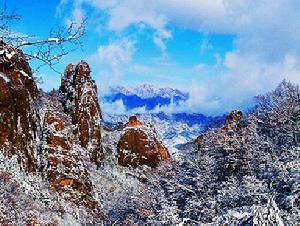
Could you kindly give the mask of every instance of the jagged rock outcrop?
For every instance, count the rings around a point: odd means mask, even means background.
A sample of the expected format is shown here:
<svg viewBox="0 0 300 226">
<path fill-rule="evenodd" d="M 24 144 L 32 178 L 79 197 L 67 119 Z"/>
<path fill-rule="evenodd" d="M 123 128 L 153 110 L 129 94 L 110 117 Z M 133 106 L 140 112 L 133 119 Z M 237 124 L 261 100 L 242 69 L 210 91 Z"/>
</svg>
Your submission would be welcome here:
<svg viewBox="0 0 300 226">
<path fill-rule="evenodd" d="M 230 112 L 226 118 L 225 121 L 225 125 L 229 125 L 233 123 L 237 123 L 241 120 L 243 119 L 243 113 L 239 110 L 235 110 L 231 112 Z"/>
<path fill-rule="evenodd" d="M 103 158 L 100 125 L 101 115 L 97 95 L 97 88 L 90 75 L 90 70 L 87 63 L 81 61 L 76 67 L 71 64 L 67 66 L 61 83 L 60 92 L 53 91 L 45 96 L 42 102 L 47 104 L 43 107 L 47 110 L 44 116 L 43 127 L 43 152 L 45 156 L 42 168 L 42 170 L 48 179 L 50 188 L 55 190 L 64 195 L 69 197 L 68 199 L 80 205 L 84 205 L 92 209 L 98 208 L 99 204 L 93 197 L 93 186 L 86 165 L 90 161 L 99 166 Z"/>
<path fill-rule="evenodd" d="M 68 200 L 95 210 L 100 206 L 93 196 L 93 186 L 86 166 L 90 160 L 99 165 L 102 158 L 100 123 L 101 116 L 97 96 L 96 84 L 91 80 L 89 67 L 85 62 L 81 62 L 74 70 L 72 65 L 68 66 L 70 73 L 66 70 L 65 76 L 69 81 L 61 84 L 65 89 L 63 94 L 71 94 L 63 97 L 69 100 L 69 105 L 61 101 L 59 93 L 54 91 L 47 94 L 38 91 L 37 87 L 32 75 L 31 69 L 24 54 L 19 50 L 0 41 L 0 152 L 6 157 L 16 156 L 20 166 L 28 172 L 40 173 L 49 183 L 49 187 L 56 191 Z M 72 75 L 71 79 L 68 75 Z"/>
<path fill-rule="evenodd" d="M 118 144 L 117 150 L 118 154 L 118 163 L 123 166 L 131 166 L 136 167 L 140 165 L 147 165 L 151 167 L 156 167 L 160 162 L 169 158 L 169 152 L 157 138 L 155 131 L 151 128 L 144 125 L 138 120 L 136 116 L 131 116 L 126 126 Z"/>
<path fill-rule="evenodd" d="M 256 127 L 252 122 L 251 127 L 249 121 L 243 117 L 243 113 L 238 110 L 234 110 L 226 116 L 225 124 L 219 129 L 215 131 L 210 131 L 202 135 L 197 138 L 198 150 L 201 153 L 205 153 L 210 152 L 211 148 L 216 151 L 209 154 L 214 157 L 217 164 L 215 165 L 217 177 L 222 180 L 232 175 L 237 175 L 241 176 L 250 173 L 251 169 L 248 168 L 249 164 L 248 159 L 248 150 L 256 141 L 254 135 L 256 131 Z M 245 140 L 241 139 L 245 134 L 249 135 L 249 139 Z"/>
<path fill-rule="evenodd" d="M 44 118 L 44 131 L 43 135 L 44 139 L 44 154 L 46 159 L 44 172 L 49 182 L 50 188 L 57 191 L 62 194 L 68 194 L 70 200 L 77 204 L 84 205 L 92 209 L 98 208 L 98 203 L 94 200 L 92 192 L 94 191 L 86 168 L 83 162 L 83 158 L 75 144 L 74 146 L 75 137 L 72 130 L 71 118 L 64 114 L 63 109 L 54 109 L 51 106 Z M 51 104 L 59 106 L 59 98 L 57 93 L 53 93 L 51 99 Z"/>
<path fill-rule="evenodd" d="M 64 74 L 61 80 L 60 93 L 61 91 L 62 95 L 61 101 L 64 108 L 64 111 L 67 113 L 72 114 L 75 109 L 74 102 L 74 95 L 75 89 L 73 79 L 74 81 L 74 65 L 70 64 L 69 63 L 65 69 Z"/>
<path fill-rule="evenodd" d="M 36 145 L 37 133 L 39 125 L 39 117 L 34 106 L 38 95 L 38 91 L 32 75 L 31 70 L 24 54 L 19 50 L 1 41 L 0 42 L 0 152 L 9 157 L 16 155 L 19 163 L 27 172 L 35 172 L 37 168 Z"/>
<path fill-rule="evenodd" d="M 62 103 L 66 113 L 70 114 L 72 118 L 72 122 L 76 127 L 75 134 L 78 136 L 81 146 L 88 149 L 91 160 L 99 166 L 103 158 L 103 155 L 101 141 L 101 126 L 100 128 L 101 113 L 97 93 L 97 87 L 95 83 L 91 78 L 89 65 L 86 62 L 82 61 L 75 67 L 71 64 L 68 65 L 65 71 L 64 76 L 62 79 L 60 90 L 62 94 Z"/>
</svg>

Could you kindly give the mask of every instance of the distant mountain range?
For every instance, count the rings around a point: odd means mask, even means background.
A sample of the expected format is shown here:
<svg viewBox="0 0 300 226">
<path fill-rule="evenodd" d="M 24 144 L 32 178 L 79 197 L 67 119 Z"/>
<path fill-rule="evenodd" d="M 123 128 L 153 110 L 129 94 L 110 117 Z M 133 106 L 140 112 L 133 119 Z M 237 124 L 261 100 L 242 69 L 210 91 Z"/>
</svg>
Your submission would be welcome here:
<svg viewBox="0 0 300 226">
<path fill-rule="evenodd" d="M 102 97 L 102 100 L 106 102 L 111 103 L 121 100 L 126 108 L 126 110 L 131 110 L 135 108 L 143 107 L 147 110 L 152 110 L 158 106 L 166 106 L 172 103 L 178 104 L 187 100 L 189 96 L 189 94 L 181 91 L 177 89 L 169 88 L 158 88 L 147 84 L 136 87 L 130 88 L 120 86 L 116 87 L 111 87 L 110 94 Z"/>
<path fill-rule="evenodd" d="M 200 113 L 189 113 L 181 112 L 171 114 L 161 111 L 155 113 L 153 112 L 146 113 L 147 111 L 143 113 L 136 113 L 136 116 L 142 121 L 150 124 L 154 124 L 158 132 L 170 150 L 174 150 L 178 146 L 194 139 L 200 134 L 211 128 L 218 128 L 223 125 L 225 119 L 225 115 L 214 117 L 204 115 Z M 133 88 L 122 87 L 120 86 L 111 88 L 110 94 L 102 97 L 102 101 L 110 103 L 113 103 L 121 100 L 128 114 L 132 114 L 136 108 L 145 107 L 146 110 L 152 110 L 157 107 L 170 105 L 172 103 L 176 105 L 180 105 L 180 103 L 184 102 L 189 98 L 189 94 L 173 88 L 159 88 L 146 84 Z M 103 114 L 103 127 L 110 131 L 122 130 L 125 125 L 121 122 L 126 122 L 128 118 L 128 115 L 116 112 L 112 114 Z"/>
</svg>

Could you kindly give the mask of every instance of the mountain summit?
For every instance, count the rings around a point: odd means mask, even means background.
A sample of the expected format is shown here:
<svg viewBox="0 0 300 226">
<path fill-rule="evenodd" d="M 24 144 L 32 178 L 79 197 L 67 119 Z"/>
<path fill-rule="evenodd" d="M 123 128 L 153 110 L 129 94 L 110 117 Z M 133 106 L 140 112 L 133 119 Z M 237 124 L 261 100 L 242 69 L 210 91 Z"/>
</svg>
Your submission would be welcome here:
<svg viewBox="0 0 300 226">
<path fill-rule="evenodd" d="M 181 90 L 170 88 L 158 88 L 154 86 L 148 84 L 144 84 L 137 87 L 127 87 L 119 86 L 110 88 L 110 94 L 105 96 L 102 98 L 104 102 L 112 103 L 116 101 L 122 101 L 126 109 L 127 110 L 131 110 L 135 108 L 145 107 L 146 110 L 152 110 L 156 107 L 169 105 L 172 103 L 178 104 L 187 100 L 189 96 L 188 93 L 180 91 Z"/>
<path fill-rule="evenodd" d="M 111 90 L 112 93 L 122 93 L 129 96 L 131 95 L 135 95 L 143 99 L 151 98 L 157 96 L 163 97 L 166 98 L 171 98 L 178 97 L 184 99 L 188 97 L 188 93 L 183 92 L 177 89 L 169 88 L 159 88 L 149 84 L 142 84 L 142 85 L 135 87 L 124 87 L 122 86 L 112 87 Z"/>
</svg>

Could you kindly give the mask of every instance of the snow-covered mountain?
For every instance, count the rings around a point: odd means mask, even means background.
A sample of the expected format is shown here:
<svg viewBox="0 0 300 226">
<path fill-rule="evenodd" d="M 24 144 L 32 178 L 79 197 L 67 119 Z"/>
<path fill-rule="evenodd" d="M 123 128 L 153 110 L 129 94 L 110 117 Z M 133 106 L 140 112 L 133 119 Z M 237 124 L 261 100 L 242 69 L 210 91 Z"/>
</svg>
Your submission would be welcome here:
<svg viewBox="0 0 300 226">
<path fill-rule="evenodd" d="M 186 99 L 188 97 L 188 93 L 183 92 L 177 89 L 169 88 L 159 88 L 149 84 L 145 84 L 135 87 L 126 87 L 122 86 L 112 87 L 111 90 L 112 94 L 118 93 L 122 93 L 128 96 L 133 95 L 135 95 L 143 99 L 152 98 L 150 97 L 160 96 L 166 98 L 172 98 L 177 96 L 178 97 L 182 99 Z"/>
<path fill-rule="evenodd" d="M 102 101 L 110 103 L 121 100 L 125 106 L 126 110 L 131 110 L 135 108 L 143 107 L 147 110 L 152 110 L 158 106 L 166 106 L 172 103 L 178 104 L 187 100 L 189 95 L 185 92 L 183 92 L 177 89 L 169 88 L 158 88 L 149 84 L 145 84 L 137 87 L 122 87 L 124 86 L 111 87 L 110 94 L 106 95 L 102 97 Z"/>
<path fill-rule="evenodd" d="M 129 117 L 125 115 L 102 114 L 97 95 L 97 88 L 91 76 L 89 65 L 83 61 L 76 65 L 69 64 L 66 68 L 59 89 L 46 93 L 37 88 L 31 69 L 24 54 L 13 46 L 0 42 L 0 74 L 0 225 L 199 225 L 240 225 L 244 226 L 269 225 L 299 225 L 300 219 L 299 191 L 300 183 L 300 164 L 299 160 L 300 142 L 300 99 L 299 86 L 283 81 L 275 91 L 256 98 L 256 108 L 247 115 L 236 109 L 225 117 L 209 117 L 199 114 L 145 114 Z"/>
</svg>

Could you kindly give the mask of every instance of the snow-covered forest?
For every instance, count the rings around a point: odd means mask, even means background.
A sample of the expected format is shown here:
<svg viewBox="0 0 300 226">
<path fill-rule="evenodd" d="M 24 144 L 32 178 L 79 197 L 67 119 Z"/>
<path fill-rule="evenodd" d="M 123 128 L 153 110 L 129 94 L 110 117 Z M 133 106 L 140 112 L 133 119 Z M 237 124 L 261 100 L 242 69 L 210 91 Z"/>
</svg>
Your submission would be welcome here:
<svg viewBox="0 0 300 226">
<path fill-rule="evenodd" d="M 283 16 L 274 9 L 267 8 L 267 23 L 253 28 L 252 21 L 258 21 L 258 15 L 264 14 L 264 5 L 253 15 L 248 13 L 249 4 L 223 1 L 217 1 L 212 6 L 208 1 L 201 8 L 196 1 L 188 1 L 183 5 L 176 1 L 169 1 L 174 8 L 160 10 L 167 7 L 163 1 L 138 2 L 124 1 L 71 1 L 65 0 L 54 6 L 52 1 L 44 2 L 48 10 L 31 12 L 27 5 L 22 7 L 33 24 L 39 15 L 36 35 L 21 32 L 24 24 L 17 13 L 4 6 L 0 13 L 0 226 L 121 225 L 145 225 L 270 226 L 300 226 L 300 94 L 298 78 L 297 48 L 292 48 L 290 43 L 298 43 L 291 37 L 286 41 L 281 33 L 273 32 L 274 18 L 281 31 L 290 30 L 279 26 Z M 72 16 L 46 34 L 43 26 L 63 16 L 68 5 Z M 272 34 L 278 42 L 275 51 L 269 38 L 266 46 L 265 37 L 259 37 L 254 31 L 261 35 Z M 141 83 L 149 80 L 150 73 L 156 80 L 169 87 Z M 206 18 L 208 5 L 217 16 Z M 186 90 L 176 89 L 172 84 L 182 85 L 188 83 Z M 91 23 L 84 16 L 88 13 L 94 19 Z M 245 11 L 235 14 L 244 5 L 248 6 Z M 201 49 L 195 45 L 201 35 Z M 277 84 L 277 88 L 271 90 L 265 86 Z M 203 24 L 195 26 L 194 22 L 204 20 Z M 287 47 L 288 55 L 280 55 Z M 47 20 L 42 20 L 43 14 L 47 15 Z M 54 77 L 43 81 L 50 74 Z M 189 17 L 184 14 L 193 11 Z M 256 56 L 260 50 L 265 53 Z M 195 48 L 200 54 L 196 57 Z M 285 75 L 276 77 L 279 72 Z M 118 84 L 109 86 L 112 81 Z M 32 7 L 38 2 L 33 0 Z"/>
<path fill-rule="evenodd" d="M 300 124 L 300 95 L 298 86 L 286 81 L 279 84 L 275 91 L 255 97 L 256 107 L 246 113 L 237 110 L 230 113 L 221 127 L 208 129 L 197 137 L 173 150 L 169 154 L 160 135 L 162 129 L 175 130 L 181 127 L 171 125 L 162 127 L 158 121 L 142 122 L 132 116 L 127 124 L 116 127 L 102 126 L 100 139 L 101 113 L 97 99 L 95 86 L 90 78 L 90 72 L 87 64 L 83 61 L 75 67 L 70 64 L 66 69 L 60 89 L 49 92 L 37 91 L 28 65 L 22 54 L 8 45 L 2 44 L 1 96 L 1 143 L 1 170 L 0 174 L 1 188 L 0 221 L 2 225 L 177 225 L 297 225 L 299 221 Z M 21 86 L 26 99 L 14 99 L 20 91 Z M 20 138 L 26 138 L 29 142 L 17 147 Z M 9 100 L 22 102 L 15 104 Z M 11 62 L 19 62 L 12 66 Z"/>
</svg>

